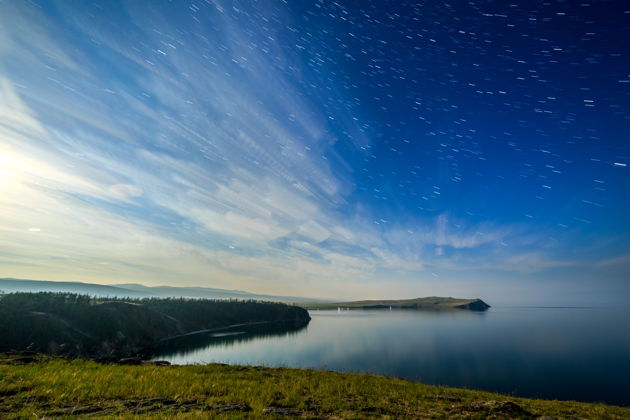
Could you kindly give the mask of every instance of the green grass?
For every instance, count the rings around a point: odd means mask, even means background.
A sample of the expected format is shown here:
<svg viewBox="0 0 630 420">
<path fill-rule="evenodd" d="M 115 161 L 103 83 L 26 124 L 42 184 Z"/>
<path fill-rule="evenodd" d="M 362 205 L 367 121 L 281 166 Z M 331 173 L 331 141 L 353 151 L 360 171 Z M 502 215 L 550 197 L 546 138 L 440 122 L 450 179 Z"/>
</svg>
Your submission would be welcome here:
<svg viewBox="0 0 630 420">
<path fill-rule="evenodd" d="M 0 418 L 36 418 L 49 417 L 72 418 L 86 417 L 101 418 L 277 418 L 291 415 L 309 418 L 352 419 L 377 418 L 532 418 L 536 417 L 614 419 L 630 418 L 630 408 L 625 408 L 596 404 L 525 399 L 484 392 L 424 385 L 399 379 L 363 374 L 352 374 L 310 370 L 210 364 L 203 366 L 104 365 L 85 360 L 70 360 L 37 356 L 33 360 L 23 359 L 24 364 L 10 360 L 16 356 L 0 356 Z"/>
</svg>

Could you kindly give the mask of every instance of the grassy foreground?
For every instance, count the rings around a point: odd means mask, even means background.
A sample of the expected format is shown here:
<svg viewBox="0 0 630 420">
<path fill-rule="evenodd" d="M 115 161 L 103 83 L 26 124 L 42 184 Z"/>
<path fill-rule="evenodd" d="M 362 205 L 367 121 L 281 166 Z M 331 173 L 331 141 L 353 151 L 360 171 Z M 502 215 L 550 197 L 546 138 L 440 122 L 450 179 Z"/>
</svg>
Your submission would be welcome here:
<svg viewBox="0 0 630 420">
<path fill-rule="evenodd" d="M 0 418 L 159 418 L 284 418 L 289 417 L 347 419 L 382 418 L 472 418 L 574 418 L 615 419 L 630 418 L 630 409 L 597 404 L 524 399 L 483 392 L 425 385 L 399 379 L 363 374 L 350 374 L 311 370 L 239 366 L 212 364 L 204 366 L 105 365 L 85 360 L 69 360 L 39 356 L 0 355 Z"/>
</svg>

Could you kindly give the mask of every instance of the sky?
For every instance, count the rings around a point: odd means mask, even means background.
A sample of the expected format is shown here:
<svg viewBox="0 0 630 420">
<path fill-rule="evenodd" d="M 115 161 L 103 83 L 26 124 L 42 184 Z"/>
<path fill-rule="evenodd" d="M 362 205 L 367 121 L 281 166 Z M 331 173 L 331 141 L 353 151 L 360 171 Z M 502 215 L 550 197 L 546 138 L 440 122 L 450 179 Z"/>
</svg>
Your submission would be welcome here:
<svg viewBox="0 0 630 420">
<path fill-rule="evenodd" d="M 195 285 L 276 294 L 345 299 L 431 296 L 480 297 L 492 304 L 611 304 L 630 302 L 630 89 L 630 5 L 623 1 L 456 1 L 452 2 L 366 1 L 48 1 L 0 1 L 0 277 L 77 281 L 108 284 Z"/>
</svg>

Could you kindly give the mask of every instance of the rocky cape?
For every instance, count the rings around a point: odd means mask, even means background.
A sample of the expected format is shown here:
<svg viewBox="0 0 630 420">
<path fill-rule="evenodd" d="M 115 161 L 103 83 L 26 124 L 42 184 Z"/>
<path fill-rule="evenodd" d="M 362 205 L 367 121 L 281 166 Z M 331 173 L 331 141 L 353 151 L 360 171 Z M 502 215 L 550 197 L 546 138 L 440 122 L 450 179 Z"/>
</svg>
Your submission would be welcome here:
<svg viewBox="0 0 630 420">
<path fill-rule="evenodd" d="M 466 299 L 447 297 L 425 297 L 421 298 L 398 300 L 370 300 L 328 303 L 316 302 L 300 302 L 295 304 L 307 309 L 312 310 L 341 309 L 345 310 L 358 309 L 404 309 L 427 310 L 461 310 L 484 311 L 491 307 L 481 299 Z"/>
</svg>

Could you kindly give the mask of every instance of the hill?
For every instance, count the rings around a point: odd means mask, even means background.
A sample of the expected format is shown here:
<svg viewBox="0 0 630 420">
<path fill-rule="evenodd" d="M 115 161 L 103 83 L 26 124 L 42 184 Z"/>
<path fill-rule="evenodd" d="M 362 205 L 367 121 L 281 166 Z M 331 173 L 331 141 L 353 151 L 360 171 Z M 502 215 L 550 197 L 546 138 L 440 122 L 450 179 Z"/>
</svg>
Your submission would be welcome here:
<svg viewBox="0 0 630 420">
<path fill-rule="evenodd" d="M 204 287 L 188 287 L 166 286 L 148 286 L 132 283 L 130 284 L 118 284 L 116 287 L 149 296 L 164 297 L 184 297 L 195 298 L 218 299 L 250 299 L 270 301 L 289 302 L 297 300 L 312 301 L 317 301 L 317 299 L 313 299 L 302 297 L 283 296 L 263 294 L 257 294 L 245 291 L 223 289 Z"/>
<path fill-rule="evenodd" d="M 40 418 L 81 418 L 85 417 L 112 418 L 192 419 L 197 418 L 238 419 L 280 418 L 341 419 L 387 418 L 392 419 L 491 419 L 629 419 L 630 409 L 600 404 L 529 399 L 472 390 L 433 386 L 374 375 L 297 369 L 218 365 L 168 366 L 143 365 L 137 366 L 103 365 L 92 361 L 0 354 L 0 417 L 7 419 Z"/>
<path fill-rule="evenodd" d="M 133 283 L 127 284 L 103 285 L 79 282 L 50 281 L 7 278 L 0 278 L 0 293 L 31 292 L 55 292 L 84 294 L 97 297 L 117 297 L 121 298 L 138 297 L 183 297 L 188 298 L 261 300 L 270 301 L 290 302 L 298 300 L 303 301 L 316 301 L 316 299 L 301 297 L 282 296 L 259 294 L 244 291 L 202 287 L 147 286 Z"/>
<path fill-rule="evenodd" d="M 46 292 L 75 293 L 101 297 L 150 297 L 155 295 L 140 292 L 115 286 L 94 284 L 78 282 L 52 281 L 48 281 L 8 278 L 0 278 L 0 293 L 8 293 L 25 292 L 29 293 Z"/>
<path fill-rule="evenodd" d="M 479 299 L 463 299 L 448 297 L 425 297 L 420 298 L 401 300 L 370 300 L 332 303 L 324 302 L 305 302 L 295 303 L 300 306 L 310 310 L 323 309 L 386 309 L 390 308 L 395 309 L 438 310 L 451 309 L 458 309 L 478 311 L 485 311 L 491 306 Z"/>
<path fill-rule="evenodd" d="M 245 301 L 174 299 L 114 299 L 94 298 L 83 295 L 44 292 L 40 293 L 20 293 L 4 295 L 0 299 L 0 351 L 17 350 L 31 350 L 44 353 L 83 357 L 119 357 L 131 355 L 146 349 L 167 338 L 209 329 L 223 329 L 236 324 L 284 322 L 288 328 L 298 328 L 307 324 L 310 319 L 305 309 L 280 303 Z"/>
</svg>

